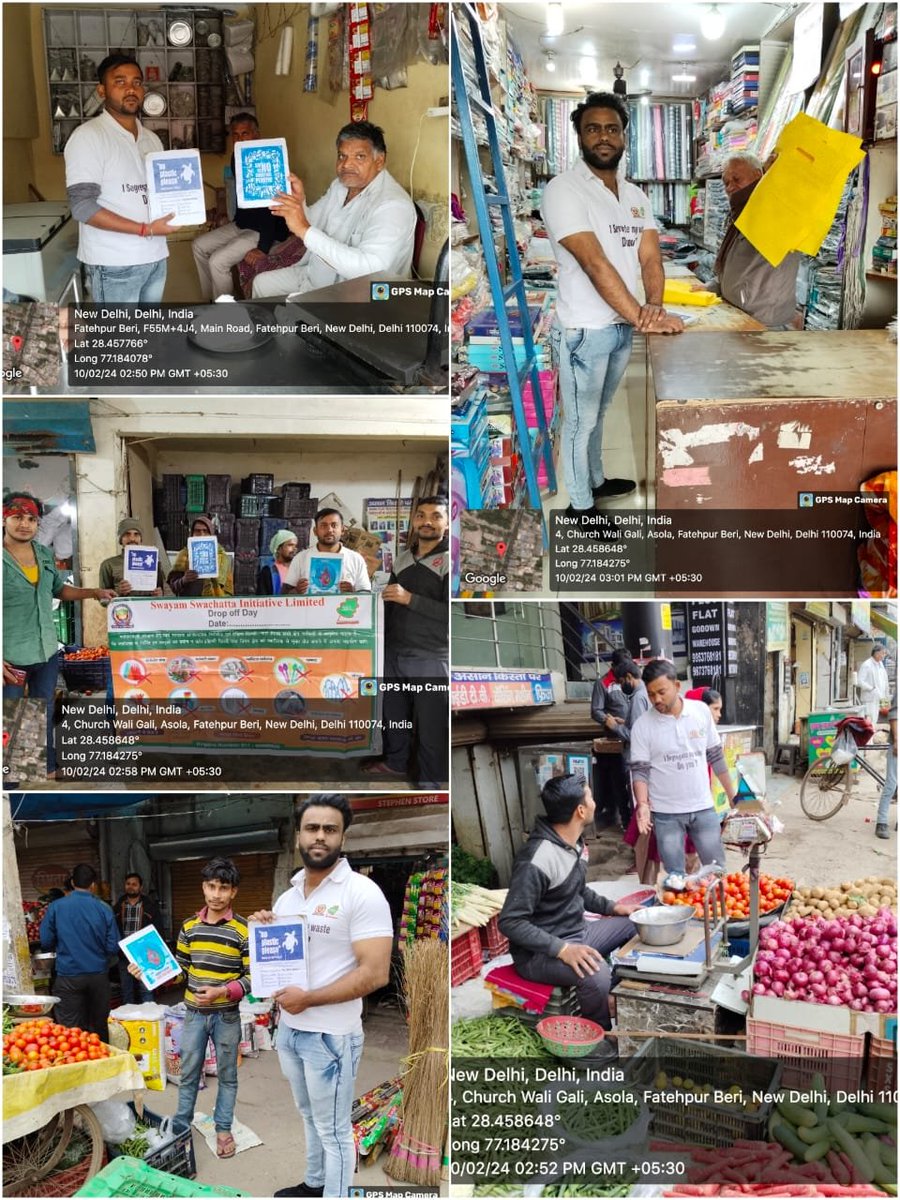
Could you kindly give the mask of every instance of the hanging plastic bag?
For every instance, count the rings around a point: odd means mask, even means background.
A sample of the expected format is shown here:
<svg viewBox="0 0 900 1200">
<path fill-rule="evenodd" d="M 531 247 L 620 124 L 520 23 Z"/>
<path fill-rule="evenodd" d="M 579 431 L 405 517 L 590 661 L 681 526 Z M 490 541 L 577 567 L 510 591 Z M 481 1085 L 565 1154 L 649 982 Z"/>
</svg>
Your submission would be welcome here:
<svg viewBox="0 0 900 1200">
<path fill-rule="evenodd" d="M 89 1106 L 99 1121 L 105 1142 L 118 1146 L 132 1137 L 137 1123 L 134 1111 L 125 1100 L 108 1099 L 94 1103 Z"/>
</svg>

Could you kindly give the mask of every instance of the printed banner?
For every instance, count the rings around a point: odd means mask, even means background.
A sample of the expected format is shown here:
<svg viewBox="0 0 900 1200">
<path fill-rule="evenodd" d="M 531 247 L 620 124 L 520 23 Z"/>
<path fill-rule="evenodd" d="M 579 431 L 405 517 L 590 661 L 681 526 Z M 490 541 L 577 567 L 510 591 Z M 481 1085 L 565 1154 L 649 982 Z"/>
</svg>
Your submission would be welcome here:
<svg viewBox="0 0 900 1200">
<path fill-rule="evenodd" d="M 175 749 L 205 748 L 259 752 L 286 751 L 323 755 L 380 753 L 380 705 L 373 686 L 359 684 L 381 674 L 381 601 L 368 593 L 308 597 L 294 596 L 205 599 L 121 599 L 107 607 L 110 657 L 119 732 L 131 732 L 143 747 Z"/>
<path fill-rule="evenodd" d="M 519 671 L 454 671 L 451 675 L 451 706 L 453 711 L 502 707 L 538 706 L 554 703 L 550 672 Z"/>
</svg>

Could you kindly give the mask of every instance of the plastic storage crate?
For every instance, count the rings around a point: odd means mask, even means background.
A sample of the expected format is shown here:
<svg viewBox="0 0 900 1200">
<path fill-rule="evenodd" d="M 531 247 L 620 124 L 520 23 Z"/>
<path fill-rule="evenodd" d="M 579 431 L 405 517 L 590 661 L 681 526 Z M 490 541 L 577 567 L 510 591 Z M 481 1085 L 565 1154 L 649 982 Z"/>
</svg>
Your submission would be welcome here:
<svg viewBox="0 0 900 1200">
<path fill-rule="evenodd" d="M 163 501 L 166 508 L 172 510 L 184 510 L 185 500 L 185 490 L 184 477 L 180 474 L 162 474 L 162 485 Z"/>
<path fill-rule="evenodd" d="M 233 573 L 235 595 L 257 595 L 257 577 L 259 570 L 259 558 L 255 551 L 251 553 L 237 551 L 235 555 Z"/>
<path fill-rule="evenodd" d="M 64 654 L 60 662 L 61 670 L 68 690 L 72 692 L 92 692 L 106 691 L 111 681 L 111 666 L 109 657 L 80 661 L 66 662 L 65 654 L 77 651 L 83 647 L 69 645 L 64 647 Z"/>
<path fill-rule="evenodd" d="M 296 535 L 298 544 L 298 551 L 308 548 L 310 543 L 311 528 L 311 522 L 307 520 L 298 520 L 293 519 L 282 521 L 282 526 L 290 530 Z"/>
<path fill-rule="evenodd" d="M 197 1174 L 191 1126 L 179 1120 L 177 1132 L 173 1133 L 169 1140 L 144 1154 L 143 1160 L 149 1167 L 188 1179 L 193 1179 Z M 137 1118 L 145 1124 L 158 1129 L 162 1124 L 164 1118 L 144 1107 L 143 1116 L 139 1116 L 133 1103 L 129 1102 L 129 1107 Z M 125 1157 L 118 1152 L 115 1146 L 108 1146 L 110 1160 Z"/>
<path fill-rule="evenodd" d="M 298 517 L 303 515 L 302 502 L 310 498 L 311 485 L 307 483 L 291 482 L 283 485 L 281 491 L 281 512 L 284 517 Z"/>
<path fill-rule="evenodd" d="M 459 935 L 451 940 L 451 985 L 456 986 L 480 974 L 483 960 L 479 930 L 473 928 Z"/>
<path fill-rule="evenodd" d="M 238 513 L 241 518 L 253 518 L 258 516 L 259 512 L 259 498 L 256 494 L 242 493 L 239 498 L 238 505 Z"/>
<path fill-rule="evenodd" d="M 681 1142 L 728 1148 L 737 1139 L 766 1141 L 767 1124 L 772 1108 L 772 1101 L 764 1102 L 756 1112 L 748 1112 L 739 1107 L 694 1099 L 690 1104 L 661 1104 L 652 1094 L 661 1090 L 654 1085 L 659 1072 L 664 1071 L 670 1076 L 679 1075 L 701 1085 L 708 1085 L 715 1091 L 727 1091 L 731 1085 L 738 1085 L 746 1093 L 757 1091 L 773 1094 L 779 1086 L 782 1069 L 777 1057 L 760 1050 L 754 1055 L 712 1044 L 667 1037 L 648 1039 L 632 1057 L 625 1071 L 625 1082 L 635 1088 L 647 1088 L 650 1094 L 646 1102 L 652 1113 L 654 1136 Z"/>
<path fill-rule="evenodd" d="M 488 924 L 480 928 L 480 939 L 483 950 L 489 959 L 508 953 L 509 947 L 509 940 L 499 930 L 497 914 L 489 920 Z"/>
<path fill-rule="evenodd" d="M 281 505 L 281 497 L 276 494 L 265 495 L 261 494 L 257 496 L 258 510 L 258 516 L 261 518 L 280 515 Z"/>
<path fill-rule="evenodd" d="M 269 543 L 274 534 L 281 530 L 286 528 L 284 521 L 281 517 L 264 517 L 260 518 L 259 543 L 259 550 L 261 555 L 269 555 Z"/>
<path fill-rule="evenodd" d="M 274 491 L 274 474 L 252 473 L 242 481 L 242 491 L 246 493 L 261 495 L 272 494 Z"/>
<path fill-rule="evenodd" d="M 86 1182 L 92 1157 L 89 1151 L 83 1161 L 64 1170 L 56 1171 L 29 1185 L 29 1195 L 36 1197 L 72 1197 Z M 105 1148 L 101 1158 L 101 1168 L 106 1165 L 107 1156 Z"/>
<path fill-rule="evenodd" d="M 288 516 L 292 519 L 298 519 L 313 520 L 319 508 L 319 499 L 315 497 L 298 499 L 291 505 L 289 513 L 284 510 L 284 501 L 282 501 L 282 511 L 283 515 Z"/>
<path fill-rule="evenodd" d="M 80 1197 L 112 1198 L 117 1197 L 211 1197 L 244 1196 L 248 1193 L 218 1185 L 214 1187 L 200 1184 L 156 1169 L 139 1159 L 121 1155 L 86 1183 L 73 1195 Z"/>
<path fill-rule="evenodd" d="M 227 474 L 207 474 L 205 478 L 206 482 L 206 502 L 209 510 L 218 507 L 229 507 L 230 498 L 231 476 Z"/>
<path fill-rule="evenodd" d="M 235 531 L 237 519 L 233 513 L 227 512 L 217 512 L 212 514 L 217 531 L 218 541 L 225 550 L 232 552 L 235 548 Z"/>
<path fill-rule="evenodd" d="M 258 553 L 260 529 L 260 520 L 256 518 L 240 518 L 235 522 L 234 548 L 236 552 L 247 552 Z"/>
<path fill-rule="evenodd" d="M 189 474 L 184 477 L 186 490 L 185 508 L 188 513 L 201 513 L 206 511 L 206 476 L 199 474 Z"/>
<path fill-rule="evenodd" d="M 866 1087 L 870 1092 L 895 1091 L 897 1084 L 897 1046 L 894 1040 L 871 1036 L 866 1063 Z"/>
<path fill-rule="evenodd" d="M 782 1083 L 789 1088 L 810 1085 L 813 1075 L 820 1073 L 824 1078 L 828 1090 L 853 1089 L 859 1086 L 862 1077 L 865 1036 L 836 1034 L 791 1026 L 747 1017 L 747 1049 L 749 1053 L 763 1055 L 779 1059 L 782 1064 Z"/>
</svg>

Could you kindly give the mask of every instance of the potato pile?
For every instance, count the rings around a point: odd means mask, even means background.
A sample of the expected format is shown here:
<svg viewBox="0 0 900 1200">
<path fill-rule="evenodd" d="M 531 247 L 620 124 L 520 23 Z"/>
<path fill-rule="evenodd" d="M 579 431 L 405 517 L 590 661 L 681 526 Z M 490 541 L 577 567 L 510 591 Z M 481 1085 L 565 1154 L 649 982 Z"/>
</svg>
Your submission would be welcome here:
<svg viewBox="0 0 900 1200">
<path fill-rule="evenodd" d="M 855 913 L 865 917 L 873 917 L 881 907 L 897 908 L 897 885 L 894 879 L 869 876 L 850 882 L 844 882 L 833 888 L 818 886 L 796 886 L 786 919 L 814 917 L 820 916 L 828 919 L 840 916 L 849 916 Z"/>
</svg>

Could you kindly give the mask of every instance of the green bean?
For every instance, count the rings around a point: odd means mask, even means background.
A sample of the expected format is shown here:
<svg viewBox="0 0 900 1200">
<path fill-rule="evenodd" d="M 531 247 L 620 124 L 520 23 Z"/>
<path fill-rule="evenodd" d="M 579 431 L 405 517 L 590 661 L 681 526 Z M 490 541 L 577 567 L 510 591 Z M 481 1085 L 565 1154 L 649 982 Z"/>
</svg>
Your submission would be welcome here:
<svg viewBox="0 0 900 1200">
<path fill-rule="evenodd" d="M 632 1190 L 632 1183 L 614 1185 L 610 1184 L 580 1183 L 563 1181 L 556 1184 L 547 1186 L 542 1189 L 541 1197 L 628 1197 Z"/>
<path fill-rule="evenodd" d="M 542 1058 L 548 1056 L 537 1033 L 516 1018 L 487 1016 L 483 1017 L 457 1020 L 451 1027 L 451 1048 L 454 1055 L 476 1058 Z"/>
<path fill-rule="evenodd" d="M 476 1185 L 474 1191 L 474 1197 L 490 1197 L 494 1196 L 505 1197 L 520 1197 L 523 1193 L 523 1184 L 491 1184 L 487 1183 Z"/>
<path fill-rule="evenodd" d="M 568 1131 L 580 1138 L 590 1140 L 622 1134 L 634 1123 L 638 1115 L 637 1105 L 626 1102 L 592 1104 L 586 1107 L 580 1104 L 569 1104 L 561 1107 L 559 1113 L 562 1123 Z"/>
</svg>

